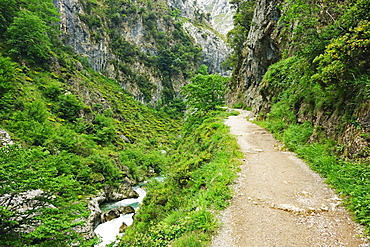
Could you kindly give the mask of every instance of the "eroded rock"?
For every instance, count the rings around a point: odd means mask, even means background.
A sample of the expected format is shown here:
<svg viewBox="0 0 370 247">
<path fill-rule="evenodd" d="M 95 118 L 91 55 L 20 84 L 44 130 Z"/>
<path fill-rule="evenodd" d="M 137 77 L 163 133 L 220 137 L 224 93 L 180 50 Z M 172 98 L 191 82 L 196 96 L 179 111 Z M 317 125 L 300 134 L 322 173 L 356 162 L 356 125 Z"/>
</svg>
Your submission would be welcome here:
<svg viewBox="0 0 370 247">
<path fill-rule="evenodd" d="M 119 217 L 120 217 L 121 214 L 124 215 L 132 213 L 135 213 L 135 211 L 133 207 L 129 206 L 121 206 L 114 209 L 110 210 L 106 212 L 101 215 L 100 222 L 103 223 Z"/>
<path fill-rule="evenodd" d="M 136 191 L 135 192 L 131 186 L 131 183 L 127 180 L 129 179 L 125 179 L 120 185 L 116 186 L 107 186 L 105 187 L 106 201 L 119 201 L 124 199 L 133 198 L 137 198 L 140 196 L 139 195 Z"/>
<path fill-rule="evenodd" d="M 125 232 L 125 231 L 127 227 L 126 223 L 123 222 L 119 229 L 119 233 L 121 233 Z"/>
<path fill-rule="evenodd" d="M 0 128 L 0 146 L 12 145 L 14 144 L 8 132 L 3 129 Z"/>
</svg>

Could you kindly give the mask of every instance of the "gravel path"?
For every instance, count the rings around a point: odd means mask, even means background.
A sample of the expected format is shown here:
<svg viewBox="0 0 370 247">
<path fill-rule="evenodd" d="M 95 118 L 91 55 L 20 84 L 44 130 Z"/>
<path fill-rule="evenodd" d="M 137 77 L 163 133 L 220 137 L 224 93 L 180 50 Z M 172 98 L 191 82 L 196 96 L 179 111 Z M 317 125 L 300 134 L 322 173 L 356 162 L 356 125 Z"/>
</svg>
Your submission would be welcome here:
<svg viewBox="0 0 370 247">
<path fill-rule="evenodd" d="M 333 246 L 337 247 L 344 246 L 369 246 L 361 236 L 363 228 L 358 224 L 353 222 L 347 211 L 340 206 L 341 201 L 325 183 L 323 179 L 292 153 L 278 151 L 279 143 L 264 129 L 246 120 L 249 112 L 240 110 L 241 115 L 229 117 L 225 122 L 230 128 L 230 132 L 236 136 L 244 157 L 239 177 L 234 186 L 235 194 L 228 207 L 220 216 L 220 220 L 223 224 L 218 235 L 213 240 L 212 247 L 247 247 L 276 246 L 280 247 L 301 246 Z"/>
</svg>

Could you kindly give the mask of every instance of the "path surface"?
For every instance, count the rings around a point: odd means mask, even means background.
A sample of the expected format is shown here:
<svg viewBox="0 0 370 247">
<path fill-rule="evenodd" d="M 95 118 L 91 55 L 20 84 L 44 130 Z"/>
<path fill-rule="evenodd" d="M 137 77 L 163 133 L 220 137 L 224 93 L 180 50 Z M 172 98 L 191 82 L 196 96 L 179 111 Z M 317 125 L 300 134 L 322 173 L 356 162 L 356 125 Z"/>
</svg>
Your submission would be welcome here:
<svg viewBox="0 0 370 247">
<path fill-rule="evenodd" d="M 279 143 L 264 129 L 246 120 L 249 112 L 241 110 L 241 115 L 229 117 L 225 122 L 230 128 L 230 132 L 236 137 L 244 156 L 240 174 L 235 186 L 235 195 L 230 205 L 220 216 L 223 224 L 218 236 L 213 239 L 212 247 L 254 247 L 271 246 L 281 247 L 344 246 L 370 246 L 360 237 L 362 230 L 361 226 L 351 221 L 350 216 L 340 205 L 341 201 L 325 183 L 321 177 L 309 169 L 307 165 L 293 154 L 288 152 L 278 151 Z"/>
</svg>

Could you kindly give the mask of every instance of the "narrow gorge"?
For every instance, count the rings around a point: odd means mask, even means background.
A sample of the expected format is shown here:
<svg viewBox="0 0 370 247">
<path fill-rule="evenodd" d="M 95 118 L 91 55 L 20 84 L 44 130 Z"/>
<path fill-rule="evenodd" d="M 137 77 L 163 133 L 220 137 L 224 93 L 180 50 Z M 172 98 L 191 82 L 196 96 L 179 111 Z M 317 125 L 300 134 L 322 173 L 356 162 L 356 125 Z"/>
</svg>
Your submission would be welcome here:
<svg viewBox="0 0 370 247">
<path fill-rule="evenodd" d="M 99 233 L 108 231 L 111 238 L 100 243 L 102 247 L 117 237 L 118 230 L 108 230 L 103 225 L 120 225 L 121 231 L 116 240 L 119 247 L 168 246 L 176 247 L 294 245 L 367 246 L 366 237 L 370 228 L 369 192 L 370 136 L 370 2 L 363 0 L 336 1 L 243 0 L 31 0 L 0 0 L 0 245 L 5 247 L 44 246 L 99 246 Z M 122 205 L 106 211 L 104 205 Z M 137 187 L 146 181 L 145 192 Z M 155 177 L 166 177 L 159 182 Z"/>
</svg>

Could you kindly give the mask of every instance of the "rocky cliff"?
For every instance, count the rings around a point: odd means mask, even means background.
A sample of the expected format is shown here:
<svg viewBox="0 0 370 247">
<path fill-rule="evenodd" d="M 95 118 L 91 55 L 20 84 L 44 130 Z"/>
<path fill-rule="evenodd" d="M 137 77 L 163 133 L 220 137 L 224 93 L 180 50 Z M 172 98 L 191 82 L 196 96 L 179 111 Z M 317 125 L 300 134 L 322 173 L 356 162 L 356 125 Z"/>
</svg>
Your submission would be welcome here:
<svg viewBox="0 0 370 247">
<path fill-rule="evenodd" d="M 70 46 L 77 53 L 81 55 L 81 59 L 89 63 L 94 70 L 98 71 L 111 78 L 118 80 L 122 86 L 138 100 L 144 103 L 156 104 L 165 94 L 174 96 L 178 94 L 182 86 L 188 82 L 193 70 L 202 63 L 206 64 L 212 73 L 216 72 L 225 75 L 230 73 L 222 68 L 222 63 L 225 59 L 229 51 L 222 37 L 208 25 L 203 26 L 190 24 L 206 16 L 204 9 L 190 2 L 176 1 L 165 2 L 161 1 L 154 3 L 150 1 L 122 1 L 97 2 L 82 0 L 52 0 L 60 13 L 60 24 L 62 40 L 66 46 Z M 225 31 L 230 29 L 232 14 L 228 2 L 220 1 L 220 5 L 213 2 L 206 6 L 213 5 L 211 13 L 206 17 L 211 20 L 214 13 L 218 25 L 226 19 L 229 24 L 225 25 Z M 178 18 L 174 13 L 178 8 L 182 16 L 186 17 L 188 21 Z M 198 54 L 197 46 L 202 47 L 202 53 Z"/>
<path fill-rule="evenodd" d="M 60 26 L 62 33 L 62 39 L 66 46 L 72 47 L 74 51 L 87 59 L 93 70 L 100 72 L 109 77 L 118 80 L 122 86 L 138 100 L 143 103 L 156 102 L 161 98 L 163 86 L 163 80 L 159 71 L 153 66 L 144 65 L 145 61 L 139 55 L 146 57 L 154 56 L 158 54 L 159 50 L 155 47 L 153 38 L 148 35 L 149 29 L 144 26 L 142 18 L 138 16 L 138 6 L 131 8 L 131 2 L 127 2 L 119 7 L 117 2 L 110 6 L 101 7 L 102 3 L 97 4 L 88 1 L 78 0 L 53 0 L 54 4 L 58 9 L 60 13 Z M 108 8 L 116 8 L 116 12 L 112 15 L 114 19 L 110 19 L 110 15 L 107 15 Z M 139 80 L 137 75 L 140 75 Z"/>
<path fill-rule="evenodd" d="M 227 76 L 231 74 L 231 70 L 223 68 L 222 64 L 226 59 L 228 55 L 231 51 L 225 42 L 227 33 L 233 28 L 233 17 L 235 13 L 228 0 L 204 0 L 191 2 L 189 1 L 169 0 L 169 6 L 173 9 L 178 9 L 181 17 L 188 19 L 184 24 L 184 28 L 189 35 L 194 39 L 195 43 L 202 48 L 202 63 L 206 64 L 209 68 L 209 73 L 218 73 Z"/>
<path fill-rule="evenodd" d="M 210 16 L 210 22 L 213 28 L 223 35 L 226 35 L 229 31 L 233 29 L 233 17 L 235 13 L 235 9 L 232 8 L 229 0 L 198 0 L 197 5 L 202 9 L 205 14 L 206 12 L 206 16 Z"/>
<path fill-rule="evenodd" d="M 192 36 L 196 44 L 197 44 L 202 48 L 203 54 L 201 59 L 201 63 L 206 64 L 208 67 L 210 73 L 218 73 L 224 76 L 229 76 L 232 72 L 227 68 L 223 68 L 222 64 L 225 60 L 229 54 L 230 50 L 223 39 L 216 35 L 213 31 L 203 27 L 196 26 L 190 22 L 185 22 L 183 26 L 187 33 Z"/>
<path fill-rule="evenodd" d="M 279 28 L 277 23 L 281 15 L 280 11 L 277 7 L 281 2 L 281 0 L 259 0 L 256 5 L 252 22 L 253 23 L 247 37 L 244 47 L 243 54 L 244 58 L 239 69 L 234 72 L 234 80 L 231 82 L 229 92 L 227 97 L 229 104 L 235 104 L 239 102 L 242 102 L 248 106 L 252 107 L 257 111 L 261 108 L 264 103 L 260 93 L 259 86 L 263 76 L 267 70 L 268 66 L 278 61 L 281 55 L 279 48 L 278 39 Z"/>
<path fill-rule="evenodd" d="M 239 65 L 234 72 L 227 96 L 227 100 L 230 105 L 241 103 L 252 108 L 254 112 L 266 116 L 270 111 L 272 106 L 278 103 L 294 114 L 293 124 L 299 124 L 307 121 L 317 128 L 309 140 L 315 141 L 321 138 L 331 139 L 340 145 L 341 154 L 346 157 L 365 157 L 369 156 L 370 139 L 368 137 L 370 114 L 368 108 L 368 100 L 361 90 L 357 91 L 356 87 L 351 87 L 353 78 L 345 79 L 347 85 L 336 91 L 322 85 L 318 88 L 312 89 L 317 86 L 317 81 L 312 80 L 317 70 L 316 66 L 324 66 L 313 62 L 315 56 L 306 64 L 307 57 L 296 64 L 287 65 L 281 58 L 281 53 L 285 51 L 293 57 L 292 50 L 302 48 L 292 40 L 294 27 L 299 25 L 299 17 L 290 23 L 284 23 L 288 27 L 289 37 L 282 35 L 283 27 L 279 19 L 290 9 L 287 5 L 285 10 L 277 6 L 283 2 L 280 0 L 257 0 L 252 23 L 243 50 L 243 58 Z M 327 18 L 331 17 L 330 20 L 336 21 L 324 11 L 314 14 L 311 20 L 318 20 L 317 26 L 312 26 L 310 30 L 316 30 L 318 34 L 324 32 L 327 24 Z M 317 42 L 322 47 L 304 44 L 308 47 L 314 47 L 312 51 L 316 54 L 325 54 L 325 48 L 336 38 L 330 37 L 326 44 L 319 38 Z M 268 79 L 262 80 L 269 67 L 282 60 L 281 67 L 275 66 L 269 75 L 275 78 L 271 83 Z M 297 72 L 298 68 L 309 71 L 314 68 L 312 74 L 305 75 L 303 71 Z M 298 76 L 293 79 L 285 79 L 293 74 Z M 293 123 L 283 118 L 287 125 Z M 341 76 L 336 71 L 335 76 Z M 346 22 L 350 21 L 348 15 Z M 340 13 L 336 18 L 340 19 Z M 313 38 L 310 42 L 316 42 Z M 294 57 L 300 57 L 296 53 Z M 296 95 L 291 97 L 285 95 Z M 286 101 L 281 102 L 282 98 Z"/>
</svg>

